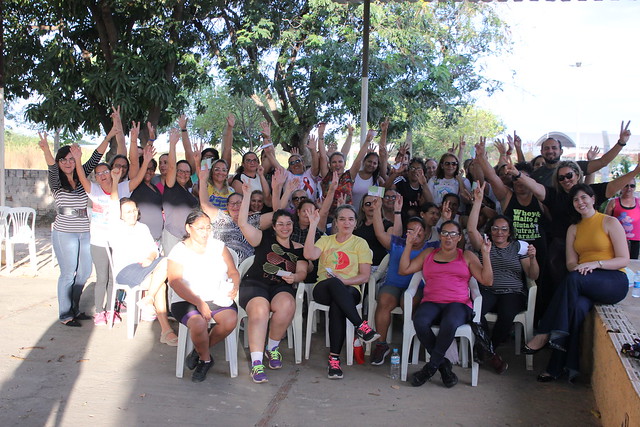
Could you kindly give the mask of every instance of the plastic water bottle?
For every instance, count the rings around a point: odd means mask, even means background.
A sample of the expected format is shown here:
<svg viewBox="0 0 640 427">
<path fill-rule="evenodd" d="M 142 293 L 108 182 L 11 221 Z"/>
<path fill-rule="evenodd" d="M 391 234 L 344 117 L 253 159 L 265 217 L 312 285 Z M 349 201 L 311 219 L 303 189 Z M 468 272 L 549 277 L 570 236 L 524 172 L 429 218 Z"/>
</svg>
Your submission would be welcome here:
<svg viewBox="0 0 640 427">
<path fill-rule="evenodd" d="M 640 298 L 640 272 L 636 272 L 635 276 L 634 277 L 634 286 L 632 292 L 632 296 L 635 298 Z"/>
<path fill-rule="evenodd" d="M 390 359 L 391 361 L 390 374 L 390 378 L 393 380 L 399 380 L 400 378 L 400 356 L 397 348 L 394 348 Z"/>
</svg>

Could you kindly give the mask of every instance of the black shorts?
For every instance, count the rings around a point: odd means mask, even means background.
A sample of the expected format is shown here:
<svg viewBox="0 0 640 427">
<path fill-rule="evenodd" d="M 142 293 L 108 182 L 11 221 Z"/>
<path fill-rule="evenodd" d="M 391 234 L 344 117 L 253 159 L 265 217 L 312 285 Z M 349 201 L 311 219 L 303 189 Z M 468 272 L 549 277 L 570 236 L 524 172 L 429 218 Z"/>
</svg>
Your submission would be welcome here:
<svg viewBox="0 0 640 427">
<path fill-rule="evenodd" d="M 250 300 L 256 297 L 262 297 L 270 302 L 279 292 L 286 292 L 290 294 L 295 298 L 296 291 L 293 286 L 288 284 L 276 285 L 269 285 L 259 281 L 250 279 L 243 279 L 240 284 L 239 291 L 239 304 L 244 310 Z"/>
<path fill-rule="evenodd" d="M 174 318 L 186 326 L 188 321 L 191 317 L 200 313 L 196 306 L 186 301 L 179 301 L 181 302 L 171 303 L 171 312 Z M 207 302 L 212 314 L 212 318 L 216 314 L 224 310 L 230 309 L 237 311 L 237 307 L 235 301 L 231 306 L 225 307 L 221 307 L 211 302 Z"/>
</svg>

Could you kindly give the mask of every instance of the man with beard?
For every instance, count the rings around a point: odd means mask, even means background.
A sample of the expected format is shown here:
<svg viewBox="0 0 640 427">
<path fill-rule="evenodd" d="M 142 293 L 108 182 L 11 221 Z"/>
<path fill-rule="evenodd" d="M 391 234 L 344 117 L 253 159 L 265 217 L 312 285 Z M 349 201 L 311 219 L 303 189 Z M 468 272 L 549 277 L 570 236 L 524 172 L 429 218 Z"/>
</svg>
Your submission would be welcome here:
<svg viewBox="0 0 640 427">
<path fill-rule="evenodd" d="M 534 171 L 531 177 L 539 183 L 549 187 L 553 187 L 553 174 L 562 155 L 563 151 L 561 142 L 557 139 L 550 137 L 543 142 L 541 146 L 541 154 L 544 158 L 546 162 L 546 167 L 541 167 Z M 610 163 L 619 153 L 626 144 L 630 136 L 630 132 L 628 129 L 630 122 L 629 120 L 625 127 L 624 120 L 621 124 L 619 139 L 616 144 L 606 153 L 601 158 L 590 161 L 577 161 L 585 176 L 593 173 L 601 169 Z"/>
</svg>

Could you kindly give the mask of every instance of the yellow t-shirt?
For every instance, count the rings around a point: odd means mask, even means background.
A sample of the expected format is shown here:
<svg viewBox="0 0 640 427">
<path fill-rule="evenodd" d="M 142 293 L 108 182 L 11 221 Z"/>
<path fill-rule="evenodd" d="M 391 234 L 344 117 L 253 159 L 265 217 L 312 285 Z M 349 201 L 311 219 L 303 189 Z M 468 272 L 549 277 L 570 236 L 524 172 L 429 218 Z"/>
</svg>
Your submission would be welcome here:
<svg viewBox="0 0 640 427">
<path fill-rule="evenodd" d="M 609 260 L 615 257 L 614 249 L 611 240 L 605 231 L 603 225 L 605 215 L 597 212 L 591 218 L 583 218 L 576 226 L 576 235 L 573 246 L 578 256 L 578 264 L 589 262 Z"/>
<path fill-rule="evenodd" d="M 359 264 L 372 264 L 372 254 L 368 244 L 363 238 L 353 235 L 343 243 L 339 243 L 336 239 L 336 235 L 322 236 L 314 245 L 322 250 L 319 260 L 318 281 L 324 280 L 328 278 L 326 267 L 330 268 L 335 272 L 346 278 L 351 278 L 358 275 Z"/>
</svg>

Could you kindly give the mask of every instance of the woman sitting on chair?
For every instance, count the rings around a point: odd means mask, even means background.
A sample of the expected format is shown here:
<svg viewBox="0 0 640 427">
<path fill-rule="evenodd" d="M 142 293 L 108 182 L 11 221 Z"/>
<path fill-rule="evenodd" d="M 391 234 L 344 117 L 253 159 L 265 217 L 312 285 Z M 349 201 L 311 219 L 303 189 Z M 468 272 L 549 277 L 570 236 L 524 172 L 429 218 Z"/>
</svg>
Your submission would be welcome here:
<svg viewBox="0 0 640 427">
<path fill-rule="evenodd" d="M 262 231 L 249 224 L 248 219 L 249 213 L 250 197 L 243 197 L 238 218 L 238 224 L 247 241 L 255 248 L 255 260 L 242 280 L 239 292 L 239 304 L 246 310 L 248 317 L 248 336 L 252 362 L 251 377 L 255 383 L 268 382 L 264 369 L 262 350 L 269 325 L 268 343 L 264 353 L 268 360 L 269 369 L 280 369 L 282 365 L 282 357 L 279 351 L 279 344 L 294 316 L 296 306 L 294 284 L 303 281 L 306 276 L 308 265 L 303 256 L 302 245 L 291 241 L 290 237 L 293 230 L 293 215 L 281 208 L 273 214 L 273 228 Z M 248 183 L 242 183 L 242 189 L 245 195 L 250 191 Z"/>
<path fill-rule="evenodd" d="M 166 302 L 166 292 L 167 264 L 166 257 L 158 257 L 158 248 L 147 226 L 138 221 L 140 214 L 136 202 L 126 197 L 119 199 L 118 190 L 118 185 L 124 169 L 116 168 L 111 170 L 112 184 L 110 199 L 109 218 L 109 245 L 113 253 L 114 274 L 117 282 L 126 285 L 133 287 L 141 285 L 149 278 L 145 285 L 146 296 L 137 304 L 141 307 L 143 319 L 152 319 L 156 315 L 161 327 L 161 333 L 160 342 L 172 346 L 177 346 L 178 338 L 172 329 L 168 320 Z M 108 295 L 108 301 L 112 302 L 112 298 Z"/>
<path fill-rule="evenodd" d="M 191 379 L 195 382 L 202 382 L 213 363 L 210 348 L 223 340 L 234 331 L 237 321 L 237 309 L 233 300 L 237 293 L 239 282 L 239 275 L 231 254 L 222 241 L 210 237 L 212 228 L 210 219 L 203 211 L 195 210 L 188 215 L 185 224 L 186 238 L 174 247 L 168 257 L 168 276 L 169 284 L 174 292 L 171 299 L 171 311 L 176 319 L 188 327 L 195 348 L 187 357 L 185 364 L 190 369 L 195 369 Z M 233 282 L 233 290 L 227 291 L 225 285 L 229 277 Z M 213 318 L 215 322 L 213 328 L 208 332 L 209 321 Z"/>
<path fill-rule="evenodd" d="M 566 266 L 570 273 L 556 291 L 548 308 L 538 325 L 538 334 L 523 349 L 524 354 L 535 354 L 547 344 L 554 349 L 545 372 L 536 378 L 541 382 L 554 381 L 566 370 L 571 382 L 579 374 L 579 363 L 580 331 L 584 319 L 594 304 L 614 304 L 624 299 L 628 291 L 628 280 L 623 270 L 629 264 L 629 252 L 623 227 L 616 218 L 597 212 L 595 208 L 595 195 L 591 186 L 584 184 L 576 184 L 568 193 L 573 205 L 573 223 L 568 229 L 566 239 Z"/>
<path fill-rule="evenodd" d="M 413 374 L 411 382 L 412 386 L 421 386 L 439 370 L 444 384 L 448 388 L 455 386 L 459 380 L 453 371 L 451 362 L 445 358 L 445 353 L 453 341 L 458 327 L 472 320 L 473 313 L 468 284 L 471 276 L 480 282 L 489 286 L 493 283 L 493 274 L 490 262 L 481 263 L 477 256 L 471 252 L 457 248 L 462 232 L 459 224 L 453 221 L 446 221 L 442 226 L 440 232 L 440 249 L 427 248 L 414 258 L 410 259 L 411 252 L 414 242 L 419 239 L 416 229 L 407 231 L 406 245 L 399 264 L 399 274 L 409 275 L 422 270 L 425 283 L 422 300 L 414 315 L 414 324 L 417 336 L 430 355 L 430 361 L 419 371 Z M 492 243 L 486 238 L 482 246 L 483 258 L 488 259 Z M 440 330 L 437 336 L 433 333 L 431 326 L 439 323 Z"/>
<path fill-rule="evenodd" d="M 480 290 L 482 297 L 481 323 L 488 331 L 488 325 L 484 315 L 490 312 L 497 312 L 497 320 L 492 331 L 491 340 L 494 350 L 509 337 L 515 316 L 526 308 L 526 288 L 524 283 L 525 275 L 535 281 L 539 274 L 539 267 L 535 256 L 536 252 L 534 245 L 528 243 L 526 252 L 520 255 L 520 241 L 516 239 L 514 227 L 510 219 L 502 215 L 498 215 L 488 221 L 485 228 L 485 232 L 492 244 L 490 252 L 490 259 L 494 275 L 494 282 L 489 287 L 480 282 Z M 468 222 L 468 236 L 474 250 L 479 251 L 483 245 L 483 238 L 477 228 L 484 195 L 485 183 L 477 186 L 473 193 L 473 205 Z M 489 361 L 496 373 L 501 374 L 507 370 L 508 364 L 494 351 Z M 485 258 L 481 257 L 482 263 Z"/>
<path fill-rule="evenodd" d="M 360 285 L 368 280 L 371 272 L 372 256 L 367 241 L 353 234 L 356 222 L 356 213 L 352 205 L 340 205 L 335 212 L 334 228 L 335 234 L 322 237 L 314 243 L 315 230 L 321 218 L 318 209 L 309 215 L 310 225 L 304 248 L 304 257 L 309 260 L 319 259 L 318 282 L 313 289 L 313 297 L 318 303 L 329 306 L 329 330 L 330 350 L 328 368 L 328 379 L 343 379 L 339 358 L 346 333 L 346 319 L 357 326 L 356 335 L 365 342 L 370 342 L 378 338 L 379 334 L 369 327 L 367 321 L 363 321 L 356 308 L 361 299 Z"/>
</svg>

